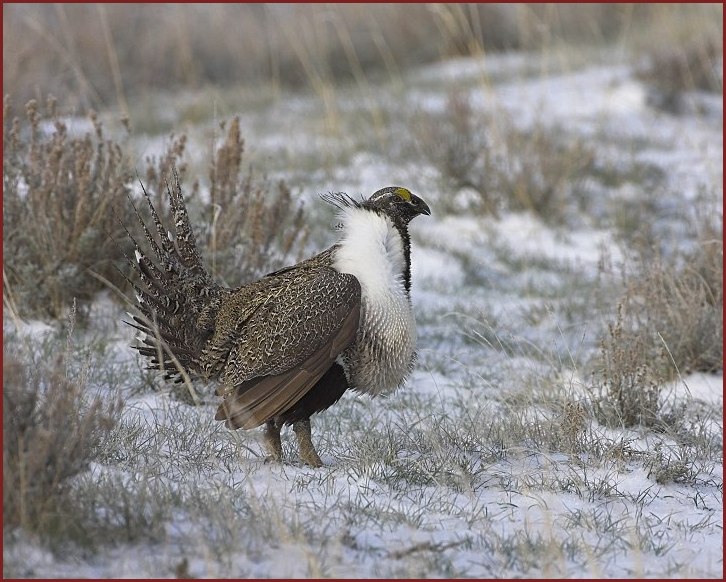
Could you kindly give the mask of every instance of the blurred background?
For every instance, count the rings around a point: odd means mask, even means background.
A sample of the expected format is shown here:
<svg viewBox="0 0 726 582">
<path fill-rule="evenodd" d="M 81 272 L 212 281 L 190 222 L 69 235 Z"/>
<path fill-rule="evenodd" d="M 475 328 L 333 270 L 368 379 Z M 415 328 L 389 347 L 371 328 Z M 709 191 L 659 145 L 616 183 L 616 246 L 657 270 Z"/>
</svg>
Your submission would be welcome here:
<svg viewBox="0 0 726 582">
<path fill-rule="evenodd" d="M 3 3 L 3 574 L 8 577 L 459 577 L 696 577 L 723 577 L 723 4 L 13 4 Z M 261 463 L 256 433 L 231 433 L 214 421 L 214 386 L 166 385 L 129 347 L 134 331 L 121 323 L 132 301 L 129 234 L 144 242 L 133 204 L 149 222 L 141 183 L 169 225 L 167 188 L 176 168 L 203 260 L 217 281 L 232 288 L 318 252 L 336 239 L 334 210 L 317 195 L 340 191 L 362 197 L 388 185 L 403 185 L 426 200 L 433 214 L 412 222 L 412 291 L 419 341 L 417 365 L 407 386 L 382 402 L 346 396 L 314 422 L 327 466 L 313 477 L 305 467 Z"/>
<path fill-rule="evenodd" d="M 664 77 L 653 82 L 689 85 L 715 90 L 719 80 L 708 70 L 722 50 L 722 6 L 718 4 L 287 4 L 3 4 L 3 91 L 19 103 L 53 93 L 65 107 L 111 107 L 126 112 L 139 100 L 151 94 L 208 87 L 267 91 L 278 98 L 282 89 L 325 91 L 336 85 L 353 82 L 373 84 L 397 78 L 410 67 L 457 57 L 517 51 L 541 53 L 616 45 L 623 52 L 661 64 Z"/>
</svg>

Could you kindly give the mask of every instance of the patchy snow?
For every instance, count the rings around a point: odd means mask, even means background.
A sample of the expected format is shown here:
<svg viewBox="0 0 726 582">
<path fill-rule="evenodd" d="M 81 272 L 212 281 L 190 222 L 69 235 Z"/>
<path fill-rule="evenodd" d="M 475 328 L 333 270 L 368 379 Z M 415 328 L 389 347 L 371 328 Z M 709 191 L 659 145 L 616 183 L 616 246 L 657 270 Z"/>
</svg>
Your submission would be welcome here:
<svg viewBox="0 0 726 582">
<path fill-rule="evenodd" d="M 416 249 L 412 254 L 412 271 L 415 275 L 416 281 L 420 281 L 423 286 L 431 286 L 438 287 L 445 286 L 454 290 L 463 283 L 465 275 L 463 269 L 458 262 L 452 259 L 451 255 L 439 250 L 425 247 Z"/>
<path fill-rule="evenodd" d="M 604 427 L 587 415 L 583 430 L 577 428 L 577 406 L 590 407 L 589 370 L 580 364 L 597 348 L 597 335 L 605 323 L 593 306 L 592 284 L 605 253 L 615 266 L 623 260 L 614 232 L 585 225 L 555 229 L 530 213 L 503 213 L 499 218 L 439 213 L 412 223 L 412 296 L 420 333 L 418 364 L 406 386 L 385 398 L 368 399 L 351 393 L 313 421 L 313 435 L 325 466 L 317 470 L 299 465 L 289 430 L 283 432 L 285 464 L 264 462 L 260 431 L 230 432 L 213 420 L 216 402 L 211 390 L 200 387 L 201 406 L 187 406 L 172 396 L 171 387 L 148 379 L 130 345 L 134 331 L 118 323 L 123 311 L 108 293 L 100 295 L 90 312 L 90 330 L 79 339 L 99 343 L 92 389 L 125 393 L 121 426 L 82 478 L 98 484 L 112 500 L 132 500 L 128 512 L 153 516 L 148 522 L 126 524 L 132 540 L 101 547 L 95 555 L 52 553 L 19 531 L 6 533 L 3 562 L 12 575 L 33 577 L 471 577 L 722 577 L 723 569 L 722 375 L 691 374 L 662 388 L 672 402 L 695 403 L 709 415 L 702 434 L 688 435 L 697 445 L 645 428 Z M 672 118 L 649 109 L 644 89 L 627 65 L 592 66 L 548 76 L 536 74 L 527 54 L 445 62 L 411 74 L 406 104 L 436 110 L 446 106 L 445 89 L 463 79 L 480 109 L 506 109 L 523 128 L 545 119 L 599 143 L 616 161 L 630 139 L 648 143 L 635 153 L 638 160 L 659 165 L 686 205 L 696 202 L 702 184 L 713 184 L 722 198 L 722 107 L 718 123 L 693 116 Z M 334 151 L 329 167 L 302 171 L 318 193 L 342 190 L 357 196 L 391 184 L 410 185 L 428 201 L 447 201 L 432 167 L 387 155 L 375 147 L 355 151 L 355 138 L 313 128 L 325 112 L 312 99 L 298 98 L 271 103 L 267 110 L 242 115 L 245 134 L 262 155 L 279 155 L 282 161 Z M 5 332 L 37 342 L 58 332 L 42 322 L 22 322 L 17 330 L 6 317 Z M 627 183 L 608 191 L 616 200 L 637 202 L 643 190 Z M 141 141 L 141 155 L 158 155 L 169 141 L 151 135 Z M 470 80 L 491 74 L 498 79 L 485 89 Z M 105 511 L 122 524 L 125 514 L 109 506 Z M 380 103 L 397 103 L 382 86 Z M 195 156 L 207 146 L 196 144 Z"/>
<path fill-rule="evenodd" d="M 9 318 L 4 320 L 4 331 L 8 333 L 16 333 L 18 337 L 34 339 L 39 341 L 56 333 L 56 328 L 46 322 L 35 320 L 26 321 L 19 319 L 13 320 Z"/>
<path fill-rule="evenodd" d="M 641 84 L 633 80 L 630 68 L 624 66 L 591 68 L 576 73 L 536 78 L 510 84 L 496 92 L 496 103 L 508 109 L 518 121 L 525 125 L 532 125 L 543 116 L 550 117 L 555 121 L 567 122 L 571 126 L 580 126 L 600 122 L 607 117 L 638 116 L 645 109 L 645 92 Z"/>
<path fill-rule="evenodd" d="M 601 259 L 604 248 L 617 251 L 613 235 L 610 231 L 596 231 L 591 229 L 584 231 L 557 232 L 547 226 L 540 220 L 531 214 L 519 213 L 512 213 L 489 225 L 492 234 L 509 247 L 516 255 L 532 255 L 567 261 L 595 264 Z M 611 257 L 617 261 L 619 257 Z"/>
<path fill-rule="evenodd" d="M 699 373 L 690 374 L 669 384 L 664 387 L 665 392 L 675 398 L 682 399 L 692 398 L 708 404 L 723 407 L 723 375 L 718 375 Z"/>
</svg>

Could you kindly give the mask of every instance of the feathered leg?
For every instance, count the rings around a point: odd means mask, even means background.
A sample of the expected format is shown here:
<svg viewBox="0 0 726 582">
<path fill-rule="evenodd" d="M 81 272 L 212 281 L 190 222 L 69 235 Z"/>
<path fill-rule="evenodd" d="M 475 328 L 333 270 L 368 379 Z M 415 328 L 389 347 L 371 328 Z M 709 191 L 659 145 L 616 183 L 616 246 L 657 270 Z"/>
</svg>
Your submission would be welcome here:
<svg viewBox="0 0 726 582">
<path fill-rule="evenodd" d="M 293 429 L 296 435 L 301 459 L 307 464 L 313 467 L 321 467 L 323 464 L 315 449 L 311 439 L 311 423 L 309 418 L 305 420 L 298 421 L 293 424 Z"/>
<path fill-rule="evenodd" d="M 282 461 L 282 449 L 280 431 L 281 433 L 281 426 L 277 424 L 273 419 L 266 422 L 265 431 L 263 436 L 264 440 L 264 444 L 269 454 L 268 460 L 278 461 Z"/>
</svg>

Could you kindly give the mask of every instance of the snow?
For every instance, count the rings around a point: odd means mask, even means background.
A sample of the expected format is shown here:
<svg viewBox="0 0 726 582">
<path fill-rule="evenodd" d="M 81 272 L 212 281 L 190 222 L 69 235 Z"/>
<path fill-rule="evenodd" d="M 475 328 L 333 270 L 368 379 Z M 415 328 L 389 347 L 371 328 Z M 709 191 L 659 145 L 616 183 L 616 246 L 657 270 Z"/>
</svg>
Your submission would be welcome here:
<svg viewBox="0 0 726 582">
<path fill-rule="evenodd" d="M 34 339 L 38 341 L 55 333 L 55 328 L 51 325 L 45 322 L 37 320 L 32 320 L 26 321 L 18 319 L 13 321 L 11 325 L 5 323 L 4 327 L 15 333 L 20 337 Z"/>
<path fill-rule="evenodd" d="M 511 213 L 490 225 L 492 234 L 519 255 L 541 256 L 547 258 L 593 265 L 602 257 L 603 249 L 610 249 L 617 253 L 617 249 L 612 233 L 608 231 L 599 231 L 591 229 L 584 231 L 570 231 L 564 234 L 555 232 L 540 220 L 530 214 Z M 619 256 L 611 256 L 612 260 L 619 261 Z"/>
<path fill-rule="evenodd" d="M 499 218 L 437 213 L 432 214 L 412 224 L 413 302 L 420 331 L 419 362 L 406 386 L 386 398 L 369 399 L 347 393 L 338 405 L 313 420 L 313 435 L 325 466 L 318 470 L 300 465 L 289 435 L 284 434 L 285 464 L 264 462 L 259 431 L 230 433 L 212 420 L 216 400 L 206 391 L 198 408 L 180 403 L 161 382 L 143 389 L 138 357 L 128 348 L 134 331 L 118 325 L 119 306 L 105 293 L 91 309 L 92 329 L 104 331 L 103 359 L 119 369 L 125 395 L 121 434 L 85 477 L 94 481 L 118 477 L 127 495 L 141 490 L 150 504 L 166 495 L 171 499 L 158 518 L 164 535 L 102 548 L 95 557 L 54 555 L 34 539 L 16 531 L 4 544 L 4 560 L 16 575 L 38 577 L 167 577 L 184 562 L 191 577 L 722 577 L 722 452 L 693 464 L 689 479 L 659 483 L 650 472 L 659 449 L 662 463 L 677 463 L 682 446 L 672 435 L 589 424 L 585 436 L 602 445 L 603 455 L 536 443 L 539 434 L 555 435 L 564 423 L 547 404 L 573 401 L 591 407 L 588 370 L 578 368 L 576 351 L 595 351 L 598 322 L 586 307 L 566 320 L 557 303 L 577 284 L 594 281 L 604 253 L 616 265 L 624 260 L 613 231 L 582 226 L 555 229 L 530 213 L 503 213 Z M 660 165 L 687 205 L 695 202 L 702 183 L 715 184 L 722 198 L 722 125 L 694 117 L 673 118 L 651 111 L 630 66 L 599 64 L 549 76 L 536 74 L 528 55 L 512 54 L 480 60 L 459 59 L 422 69 L 411 76 L 407 105 L 440 111 L 446 103 L 443 87 L 485 74 L 500 77 L 488 88 L 469 88 L 479 108 L 507 110 L 522 128 L 544 119 L 594 140 L 606 137 L 647 140 L 635 158 Z M 358 152 L 328 171 L 315 170 L 317 192 L 370 193 L 386 185 L 418 183 L 423 198 L 444 199 L 433 169 L 391 160 L 373 148 Z M 346 140 L 289 128 L 314 125 L 315 104 L 300 97 L 271 104 L 262 128 L 248 115 L 244 124 L 260 153 L 318 152 Z M 662 387 L 669 402 L 698 405 L 709 415 L 710 447 L 722 449 L 723 374 L 693 373 Z M 6 320 L 5 330 L 38 342 L 58 331 L 44 322 L 21 322 L 17 329 Z M 635 201 L 643 192 L 627 183 L 610 194 Z M 149 136 L 144 154 L 160 152 L 166 138 Z M 100 373 L 94 387 L 113 393 Z M 617 159 L 620 146 L 609 143 L 602 147 Z"/>
<path fill-rule="evenodd" d="M 664 386 L 664 391 L 668 394 L 677 399 L 686 399 L 691 398 L 709 404 L 723 407 L 723 376 L 703 373 L 695 373 L 686 376 Z"/>
<path fill-rule="evenodd" d="M 464 272 L 460 265 L 452 259 L 450 255 L 442 251 L 429 248 L 415 249 L 412 259 L 412 272 L 415 273 L 416 281 L 426 282 L 427 286 L 445 286 L 454 289 L 462 284 L 465 276 Z"/>
</svg>

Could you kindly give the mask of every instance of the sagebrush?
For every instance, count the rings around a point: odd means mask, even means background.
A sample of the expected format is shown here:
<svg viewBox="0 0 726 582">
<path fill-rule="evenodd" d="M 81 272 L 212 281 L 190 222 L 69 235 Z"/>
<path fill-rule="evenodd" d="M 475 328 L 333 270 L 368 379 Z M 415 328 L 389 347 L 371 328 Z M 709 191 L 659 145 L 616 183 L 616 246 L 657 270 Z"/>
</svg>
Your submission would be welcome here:
<svg viewBox="0 0 726 582">
<path fill-rule="evenodd" d="M 3 250 L 5 289 L 23 316 L 61 317 L 75 298 L 82 307 L 105 285 L 90 274 L 90 270 L 119 285 L 123 280 L 116 268 L 120 254 L 112 238 L 120 239 L 119 217 L 129 223 L 131 215 L 127 199 L 128 189 L 133 177 L 133 172 L 121 144 L 105 135 L 102 123 L 94 111 L 88 113 L 93 129 L 77 136 L 56 112 L 55 100 L 50 97 L 43 112 L 36 100 L 28 101 L 24 118 L 15 116 L 6 97 L 4 105 L 3 140 Z"/>
<path fill-rule="evenodd" d="M 3 359 L 3 526 L 5 534 L 17 527 L 37 534 L 49 541 L 62 541 L 69 537 L 84 536 L 83 527 L 69 498 L 73 478 L 88 469 L 90 463 L 99 456 L 101 445 L 114 429 L 121 412 L 121 401 L 88 395 L 88 370 L 74 371 L 70 363 L 71 352 L 69 347 L 53 356 L 49 354 L 29 358 L 19 338 L 5 337 Z M 71 320 L 69 329 L 75 325 Z"/>
<path fill-rule="evenodd" d="M 21 317 L 61 318 L 75 301 L 82 316 L 96 293 L 111 284 L 124 290 L 129 270 L 123 256 L 133 257 L 133 247 L 123 231 L 124 225 L 138 242 L 145 240 L 134 213 L 134 204 L 143 215 L 147 210 L 138 202 L 140 193 L 136 171 L 128 160 L 134 159 L 127 142 L 105 136 L 103 124 L 95 112 L 88 113 L 93 130 L 77 133 L 57 114 L 55 100 L 49 97 L 44 112 L 35 100 L 28 102 L 24 119 L 13 115 L 9 100 L 5 99 L 3 135 L 4 145 L 3 165 L 4 291 L 6 302 Z M 196 179 L 187 191 L 191 207 L 203 224 L 195 226 L 201 251 L 208 260 L 213 274 L 232 287 L 244 283 L 300 258 L 307 239 L 304 211 L 285 182 L 259 178 L 242 161 L 244 145 L 237 118 L 225 130 L 224 142 L 211 152 L 208 196 Z M 167 149 L 159 156 L 147 157 L 142 171 L 144 187 L 151 193 L 162 217 L 171 226 L 166 190 L 175 170 L 183 184 L 187 179 L 186 135 L 171 136 Z"/>
<path fill-rule="evenodd" d="M 436 115 L 419 112 L 412 117 L 411 126 L 416 139 L 416 146 L 427 160 L 437 168 L 446 183 L 460 189 L 470 189 L 473 193 L 470 200 L 470 208 L 477 212 L 496 216 L 505 210 L 530 211 L 549 222 L 561 222 L 566 218 L 584 177 L 591 172 L 595 161 L 595 152 L 583 139 L 570 137 L 564 132 L 540 122 L 530 130 L 521 130 L 503 110 L 494 114 L 483 113 L 475 108 L 468 93 L 453 90 L 448 96 L 444 112 Z"/>
<path fill-rule="evenodd" d="M 243 164 L 244 141 L 241 135 L 239 118 L 235 117 L 229 125 L 223 142 L 212 154 L 209 169 L 209 199 L 203 205 L 200 243 L 213 275 L 220 277 L 226 284 L 233 286 L 248 282 L 290 263 L 301 259 L 308 236 L 303 206 L 294 199 L 292 191 L 284 180 L 272 181 L 263 176 L 258 178 L 252 170 Z"/>
<path fill-rule="evenodd" d="M 639 425 L 654 426 L 669 424 L 674 420 L 673 411 L 668 410 L 662 395 L 664 383 L 694 372 L 717 373 L 723 371 L 723 242 L 722 227 L 708 227 L 691 250 L 672 257 L 667 261 L 650 251 L 644 251 L 626 280 L 626 289 L 618 305 L 615 321 L 611 323 L 601 342 L 601 352 L 597 362 L 593 383 L 597 411 L 601 420 L 608 424 L 631 426 Z"/>
</svg>

